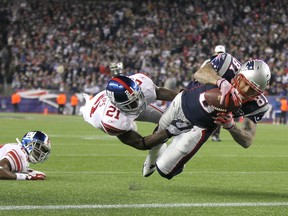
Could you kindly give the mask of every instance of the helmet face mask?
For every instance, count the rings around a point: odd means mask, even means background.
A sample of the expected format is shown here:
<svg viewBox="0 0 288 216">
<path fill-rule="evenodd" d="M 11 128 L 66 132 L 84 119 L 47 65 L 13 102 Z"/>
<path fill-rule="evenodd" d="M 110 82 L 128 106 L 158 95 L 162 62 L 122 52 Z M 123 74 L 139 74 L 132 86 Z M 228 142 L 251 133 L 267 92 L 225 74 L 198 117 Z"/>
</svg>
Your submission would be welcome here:
<svg viewBox="0 0 288 216">
<path fill-rule="evenodd" d="M 233 86 L 236 88 L 239 93 L 242 100 L 242 103 L 253 100 L 256 97 L 260 94 L 263 93 L 255 85 L 248 80 L 241 74 L 240 74 L 236 76 L 233 81 Z"/>
<path fill-rule="evenodd" d="M 253 99 L 259 95 L 264 92 L 270 81 L 271 75 L 271 73 L 269 67 L 264 61 L 260 60 L 251 60 L 242 65 L 240 69 L 233 80 L 233 85 L 238 91 L 242 99 L 242 103 L 253 100 Z"/>
<path fill-rule="evenodd" d="M 108 83 L 106 89 L 106 93 L 109 98 L 110 99 L 112 104 L 116 106 L 119 110 L 127 114 L 135 115 L 139 115 L 142 111 L 146 109 L 147 103 L 144 95 L 137 83 L 125 76 L 116 76 L 111 79 Z"/>
<path fill-rule="evenodd" d="M 23 136 L 23 137 L 20 144 L 25 150 L 28 155 L 29 161 L 32 163 L 44 162 L 47 159 L 51 152 L 51 149 L 50 140 L 46 134 L 40 131 L 32 131 L 27 133 Z"/>
</svg>

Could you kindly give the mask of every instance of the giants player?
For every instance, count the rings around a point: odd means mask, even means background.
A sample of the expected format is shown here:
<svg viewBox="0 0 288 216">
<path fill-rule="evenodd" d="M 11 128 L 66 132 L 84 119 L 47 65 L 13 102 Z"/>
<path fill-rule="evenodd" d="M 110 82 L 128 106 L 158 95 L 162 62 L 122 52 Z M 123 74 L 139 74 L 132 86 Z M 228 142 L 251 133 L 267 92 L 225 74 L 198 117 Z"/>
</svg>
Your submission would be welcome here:
<svg viewBox="0 0 288 216">
<path fill-rule="evenodd" d="M 50 141 L 48 137 L 45 133 L 38 131 L 32 131 L 25 134 L 20 142 L 17 137 L 17 143 L 11 143 L 0 145 L 0 179 L 5 180 L 44 180 L 46 176 L 43 172 L 36 171 L 29 168 L 29 162 L 34 164 L 40 162 L 44 162 L 48 157 L 51 152 L 51 148 Z"/>
<path fill-rule="evenodd" d="M 177 93 L 176 91 L 156 86 L 150 78 L 143 74 L 139 73 L 129 76 L 117 75 L 122 68 L 122 63 L 114 63 L 109 67 L 115 76 L 109 81 L 105 90 L 99 93 L 90 100 L 88 95 L 83 94 L 86 101 L 85 107 L 81 108 L 84 120 L 96 128 L 97 128 L 110 135 L 115 136 L 123 143 L 140 150 L 146 150 L 155 147 L 158 151 L 161 146 L 163 150 L 167 144 L 158 146 L 165 140 L 186 130 L 190 130 L 190 125 L 180 121 L 174 121 L 158 133 L 143 137 L 136 132 L 134 121 L 144 121 L 158 124 L 158 123 L 163 111 L 151 104 L 157 100 L 162 100 L 169 101 L 173 99 Z"/>
<path fill-rule="evenodd" d="M 182 172 L 184 166 L 196 153 L 207 140 L 212 133 L 219 125 L 228 131 L 236 142 L 243 147 L 247 148 L 251 145 L 256 132 L 256 126 L 263 116 L 269 107 L 268 102 L 263 92 L 269 83 L 271 75 L 268 65 L 263 60 L 252 60 L 247 62 L 241 66 L 241 63 L 228 53 L 219 54 L 219 55 L 195 73 L 195 79 L 199 81 L 190 82 L 188 89 L 178 94 L 162 116 L 159 123 L 159 129 L 165 128 L 174 118 L 180 119 L 191 122 L 194 126 L 191 131 L 181 134 L 173 139 L 171 143 L 157 160 L 156 165 L 158 171 L 161 176 L 170 179 L 174 176 Z M 222 94 L 221 99 L 221 103 L 227 102 L 228 97 L 231 93 L 235 105 L 243 105 L 238 110 L 232 113 L 225 113 L 217 112 L 205 102 L 204 95 L 205 91 L 214 88 L 219 88 Z M 244 122 L 241 128 L 234 123 L 234 118 L 244 116 Z M 151 173 L 154 171 L 153 164 L 150 164 L 151 169 Z"/>
</svg>

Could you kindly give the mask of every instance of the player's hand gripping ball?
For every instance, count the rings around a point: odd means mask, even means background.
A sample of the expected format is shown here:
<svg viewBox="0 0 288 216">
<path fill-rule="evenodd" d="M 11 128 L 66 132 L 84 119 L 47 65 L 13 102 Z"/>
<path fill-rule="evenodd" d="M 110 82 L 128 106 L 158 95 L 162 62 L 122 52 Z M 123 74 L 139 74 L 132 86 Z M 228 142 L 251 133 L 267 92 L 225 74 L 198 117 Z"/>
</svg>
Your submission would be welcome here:
<svg viewBox="0 0 288 216">
<path fill-rule="evenodd" d="M 222 105 L 220 104 L 221 94 L 219 88 L 212 88 L 214 89 L 207 90 L 204 95 L 206 101 L 208 105 L 210 105 L 215 111 L 222 112 L 233 112 L 239 109 L 242 106 L 235 106 L 234 101 L 233 103 L 232 97 L 233 96 L 229 95 L 229 102 L 227 107 L 226 108 L 224 104 Z"/>
</svg>

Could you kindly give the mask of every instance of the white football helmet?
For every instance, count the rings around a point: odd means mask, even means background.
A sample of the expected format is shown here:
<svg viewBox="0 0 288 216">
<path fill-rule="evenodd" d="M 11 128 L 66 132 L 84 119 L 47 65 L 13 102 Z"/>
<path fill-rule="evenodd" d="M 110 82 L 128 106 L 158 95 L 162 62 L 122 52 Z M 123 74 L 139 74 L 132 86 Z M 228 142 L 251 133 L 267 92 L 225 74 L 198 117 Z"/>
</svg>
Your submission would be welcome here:
<svg viewBox="0 0 288 216">
<path fill-rule="evenodd" d="M 242 65 L 240 69 L 237 73 L 234 79 L 233 84 L 234 86 L 242 96 L 242 102 L 244 102 L 252 100 L 257 96 L 263 92 L 269 84 L 271 76 L 271 73 L 269 67 L 264 61 L 260 60 L 250 60 Z M 245 86 L 249 86 L 249 89 L 244 89 Z"/>
</svg>

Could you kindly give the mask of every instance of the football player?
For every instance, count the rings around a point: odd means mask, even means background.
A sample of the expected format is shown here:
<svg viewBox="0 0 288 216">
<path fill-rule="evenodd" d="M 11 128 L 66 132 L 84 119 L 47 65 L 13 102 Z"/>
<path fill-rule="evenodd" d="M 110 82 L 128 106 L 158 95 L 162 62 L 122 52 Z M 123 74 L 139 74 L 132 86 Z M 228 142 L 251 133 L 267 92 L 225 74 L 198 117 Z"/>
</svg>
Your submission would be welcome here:
<svg viewBox="0 0 288 216">
<path fill-rule="evenodd" d="M 28 167 L 30 162 L 34 164 L 36 163 L 43 162 L 47 159 L 51 152 L 51 147 L 50 140 L 47 135 L 43 132 L 39 131 L 30 131 L 23 136 L 21 143 L 17 137 L 16 141 L 19 143 L 8 143 L 0 146 L 0 179 L 5 180 L 44 180 L 46 177 L 45 173 L 39 171 L 33 170 Z"/>
<path fill-rule="evenodd" d="M 165 128 L 175 118 L 191 122 L 194 126 L 190 132 L 183 133 L 176 137 L 174 137 L 172 142 L 160 156 L 155 164 L 160 175 L 165 178 L 170 179 L 182 172 L 184 166 L 196 153 L 207 140 L 218 125 L 227 130 L 238 144 L 247 149 L 252 143 L 256 130 L 256 126 L 268 109 L 268 102 L 263 92 L 269 83 L 271 75 L 269 67 L 263 60 L 251 60 L 242 65 L 240 62 L 228 53 L 222 53 L 197 71 L 195 74 L 196 81 L 190 83 L 187 89 L 177 95 L 168 108 L 162 116 L 159 123 L 159 129 Z M 208 105 L 204 97 L 205 90 L 219 87 L 221 94 L 221 104 L 229 104 L 229 99 L 231 94 L 235 105 L 240 108 L 232 113 L 224 113 L 218 112 Z M 242 127 L 235 124 L 234 118 L 244 116 L 244 121 Z M 153 164 L 150 164 L 152 174 L 154 170 Z"/>
<path fill-rule="evenodd" d="M 162 147 L 161 151 L 166 148 L 166 144 L 158 146 L 160 144 L 168 138 L 190 129 L 190 125 L 180 121 L 174 121 L 158 133 L 143 137 L 138 133 L 136 131 L 134 121 L 143 121 L 158 124 L 163 112 L 161 109 L 151 104 L 158 100 L 172 101 L 178 92 L 177 91 L 161 87 L 157 87 L 149 77 L 144 74 L 139 73 L 129 76 L 121 75 L 123 66 L 123 63 L 114 63 L 110 65 L 110 69 L 114 76 L 108 83 L 106 89 L 90 99 L 88 95 L 83 94 L 86 101 L 85 106 L 81 109 L 84 120 L 93 126 L 112 136 L 116 136 L 123 143 L 140 150 L 146 150 L 155 147 L 157 150 Z"/>
</svg>

